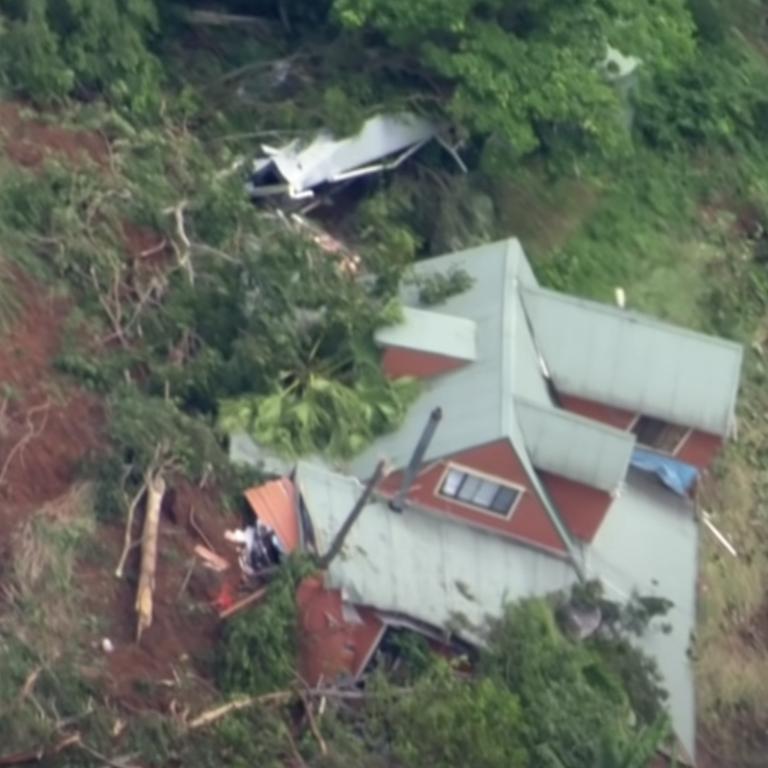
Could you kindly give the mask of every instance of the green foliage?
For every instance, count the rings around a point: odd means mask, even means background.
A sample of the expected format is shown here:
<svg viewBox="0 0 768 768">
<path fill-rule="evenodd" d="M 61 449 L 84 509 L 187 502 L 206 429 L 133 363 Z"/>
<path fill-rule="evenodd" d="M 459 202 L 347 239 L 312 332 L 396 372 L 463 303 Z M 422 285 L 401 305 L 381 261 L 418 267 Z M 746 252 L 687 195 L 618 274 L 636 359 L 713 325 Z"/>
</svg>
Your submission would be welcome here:
<svg viewBox="0 0 768 768">
<path fill-rule="evenodd" d="M 651 270 L 662 265 L 676 264 L 678 245 L 669 233 L 684 235 L 691 228 L 695 212 L 696 178 L 690 171 L 690 163 L 684 155 L 657 156 L 648 151 L 639 151 L 635 157 L 622 163 L 620 175 L 609 175 L 602 185 L 600 206 L 563 248 L 551 254 L 539 264 L 537 271 L 544 283 L 561 290 L 610 301 L 615 286 L 634 285 Z M 665 308 L 660 306 L 656 309 L 664 316 Z"/>
<path fill-rule="evenodd" d="M 388 383 L 379 373 L 350 385 L 323 377 L 311 376 L 301 389 L 292 385 L 283 390 L 264 396 L 246 396 L 222 402 L 220 424 L 228 431 L 246 430 L 259 443 L 271 446 L 286 456 L 297 456 L 321 451 L 333 457 L 349 457 L 358 452 L 376 436 L 397 426 L 405 416 L 406 410 L 416 391 L 415 383 L 407 378 Z"/>
<path fill-rule="evenodd" d="M 768 71 L 763 60 L 738 37 L 730 36 L 721 42 L 702 44 L 693 60 L 681 71 L 657 73 L 646 79 L 636 98 L 636 125 L 641 138 L 652 146 L 666 149 L 718 144 L 735 150 L 765 139 L 768 134 Z"/>
<path fill-rule="evenodd" d="M 221 721 L 206 732 L 184 733 L 175 743 L 175 753 L 188 768 L 220 768 L 223 764 L 234 768 L 284 768 L 288 755 L 292 754 L 293 736 L 287 718 L 281 712 L 265 707 L 234 715 Z"/>
<path fill-rule="evenodd" d="M 306 561 L 294 558 L 284 564 L 275 578 L 270 582 L 266 597 L 257 608 L 237 614 L 225 627 L 220 649 L 217 675 L 219 684 L 225 692 L 258 694 L 284 688 L 294 682 L 298 647 L 298 619 L 295 594 L 298 584 L 311 568 Z"/>
<path fill-rule="evenodd" d="M 473 136 L 496 139 L 507 158 L 520 157 L 542 147 L 549 148 L 565 141 L 573 148 L 616 153 L 628 144 L 622 128 L 620 96 L 601 68 L 609 44 L 642 59 L 648 71 L 674 71 L 690 58 L 694 48 L 693 24 L 683 0 L 665 0 L 661 3 L 614 0 L 607 2 L 587 0 L 566 4 L 554 1 L 517 3 L 512 7 L 500 0 L 489 3 L 476 0 L 437 0 L 415 3 L 404 0 L 335 0 L 334 9 L 344 27 L 355 30 L 377 30 L 402 57 L 416 56 L 424 69 L 441 81 L 443 94 L 448 91 L 447 112 Z"/>
<path fill-rule="evenodd" d="M 59 101 L 74 93 L 81 95 L 103 94 L 116 103 L 127 106 L 134 116 L 155 113 L 159 105 L 159 65 L 147 48 L 147 38 L 159 28 L 153 0 L 14 0 L 6 10 L 8 21 L 0 37 L 0 70 L 11 87 L 23 95 L 41 102 Z"/>
<path fill-rule="evenodd" d="M 454 269 L 446 273 L 437 273 L 418 281 L 419 289 L 419 301 L 426 306 L 433 306 L 441 304 L 449 298 L 467 290 L 473 285 L 473 278 L 463 269 Z"/>
<path fill-rule="evenodd" d="M 223 440 L 205 419 L 191 417 L 179 409 L 173 402 L 160 397 L 149 396 L 134 385 L 122 384 L 107 399 L 107 432 L 110 448 L 87 463 L 83 470 L 97 483 L 96 511 L 102 519 L 115 519 L 124 515 L 129 500 L 144 480 L 144 474 L 158 457 L 157 451 L 162 448 L 162 459 L 171 461 L 173 467 L 195 483 L 210 473 L 217 481 L 220 489 L 230 503 L 242 490 L 244 478 L 229 462 L 223 447 Z"/>
<path fill-rule="evenodd" d="M 473 681 L 462 681 L 445 661 L 441 661 L 427 674 L 417 681 L 409 695 L 395 697 L 386 718 L 393 736 L 393 753 L 405 768 L 418 768 L 429 765 L 454 768 L 470 765 L 474 768 L 525 768 L 529 763 L 525 742 L 525 718 L 518 698 L 496 681 L 486 678 Z"/>
<path fill-rule="evenodd" d="M 595 765 L 607 738 L 622 746 L 632 743 L 638 735 L 631 725 L 631 709 L 629 699 L 620 679 L 595 650 L 568 640 L 558 628 L 551 609 L 545 602 L 533 600 L 509 606 L 502 618 L 492 623 L 489 636 L 489 648 L 482 661 L 482 668 L 486 675 L 503 683 L 519 697 L 528 727 L 524 740 L 535 765 L 556 768 L 591 768 Z"/>
</svg>

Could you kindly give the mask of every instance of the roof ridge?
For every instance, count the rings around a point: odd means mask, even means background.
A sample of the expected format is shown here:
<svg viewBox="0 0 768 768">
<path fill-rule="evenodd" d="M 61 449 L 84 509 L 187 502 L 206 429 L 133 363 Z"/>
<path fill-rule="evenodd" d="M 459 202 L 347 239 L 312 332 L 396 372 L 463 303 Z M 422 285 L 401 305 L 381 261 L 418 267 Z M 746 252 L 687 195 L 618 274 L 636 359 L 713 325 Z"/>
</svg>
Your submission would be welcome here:
<svg viewBox="0 0 768 768">
<path fill-rule="evenodd" d="M 635 322 L 680 336 L 691 337 L 710 343 L 729 348 L 743 355 L 743 345 L 738 342 L 718 336 L 693 329 L 671 322 L 658 319 L 651 315 L 637 310 L 619 308 L 605 302 L 572 295 L 538 285 L 539 286 L 522 286 L 520 291 L 532 293 L 540 293 L 562 302 L 581 306 L 586 310 L 600 313 Z"/>
</svg>

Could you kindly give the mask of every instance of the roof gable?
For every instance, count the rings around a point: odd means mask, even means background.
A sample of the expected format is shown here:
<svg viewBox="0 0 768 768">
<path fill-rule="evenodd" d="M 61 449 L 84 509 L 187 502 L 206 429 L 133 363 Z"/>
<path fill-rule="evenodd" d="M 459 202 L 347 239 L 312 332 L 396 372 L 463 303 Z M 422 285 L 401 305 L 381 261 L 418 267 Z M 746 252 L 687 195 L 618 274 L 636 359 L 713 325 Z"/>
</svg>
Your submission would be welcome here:
<svg viewBox="0 0 768 768">
<path fill-rule="evenodd" d="M 626 475 L 635 442 L 633 435 L 563 410 L 544 408 L 537 404 L 517 399 L 516 408 L 528 452 L 535 467 L 610 493 L 616 491 Z"/>
</svg>

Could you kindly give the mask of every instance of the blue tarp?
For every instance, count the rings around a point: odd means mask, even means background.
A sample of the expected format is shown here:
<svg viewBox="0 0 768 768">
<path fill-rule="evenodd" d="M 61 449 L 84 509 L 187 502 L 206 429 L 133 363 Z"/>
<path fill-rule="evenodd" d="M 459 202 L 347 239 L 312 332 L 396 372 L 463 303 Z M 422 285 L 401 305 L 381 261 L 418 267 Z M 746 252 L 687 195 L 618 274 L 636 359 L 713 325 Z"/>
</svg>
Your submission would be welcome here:
<svg viewBox="0 0 768 768">
<path fill-rule="evenodd" d="M 687 496 L 692 489 L 698 477 L 698 470 L 692 466 L 668 456 L 641 449 L 634 449 L 630 462 L 631 466 L 642 471 L 655 474 L 665 486 L 680 496 Z"/>
</svg>

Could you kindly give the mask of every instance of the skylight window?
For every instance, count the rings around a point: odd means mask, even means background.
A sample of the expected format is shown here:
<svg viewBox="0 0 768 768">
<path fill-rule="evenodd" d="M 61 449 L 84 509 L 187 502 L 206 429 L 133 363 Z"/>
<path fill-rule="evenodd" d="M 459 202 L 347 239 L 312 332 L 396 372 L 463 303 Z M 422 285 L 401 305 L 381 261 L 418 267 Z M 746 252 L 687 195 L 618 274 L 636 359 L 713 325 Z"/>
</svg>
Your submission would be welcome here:
<svg viewBox="0 0 768 768">
<path fill-rule="evenodd" d="M 461 503 L 473 506 L 503 517 L 508 516 L 521 493 L 521 490 L 505 484 L 494 481 L 461 469 L 451 468 L 445 475 L 441 484 L 439 492 L 442 496 L 452 499 Z"/>
</svg>

